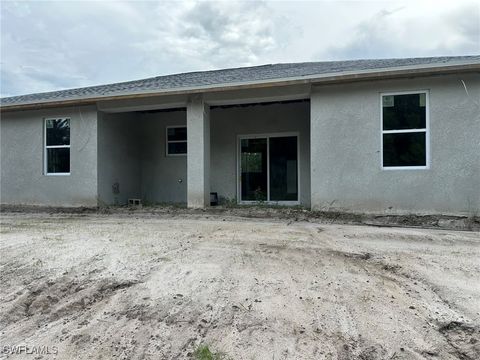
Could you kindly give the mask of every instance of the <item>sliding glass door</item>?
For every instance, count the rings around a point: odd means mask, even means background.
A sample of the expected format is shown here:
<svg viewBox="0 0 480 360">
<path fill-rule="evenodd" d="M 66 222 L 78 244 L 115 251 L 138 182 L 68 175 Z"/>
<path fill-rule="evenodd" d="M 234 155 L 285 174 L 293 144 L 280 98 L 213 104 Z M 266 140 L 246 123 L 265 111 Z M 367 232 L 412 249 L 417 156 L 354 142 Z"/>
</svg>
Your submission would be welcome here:
<svg viewBox="0 0 480 360">
<path fill-rule="evenodd" d="M 271 202 L 298 202 L 299 187 L 298 182 L 298 135 L 266 135 L 264 136 L 246 136 L 240 138 L 239 160 L 240 181 L 239 188 L 240 202 L 246 202 L 264 201 Z"/>
</svg>

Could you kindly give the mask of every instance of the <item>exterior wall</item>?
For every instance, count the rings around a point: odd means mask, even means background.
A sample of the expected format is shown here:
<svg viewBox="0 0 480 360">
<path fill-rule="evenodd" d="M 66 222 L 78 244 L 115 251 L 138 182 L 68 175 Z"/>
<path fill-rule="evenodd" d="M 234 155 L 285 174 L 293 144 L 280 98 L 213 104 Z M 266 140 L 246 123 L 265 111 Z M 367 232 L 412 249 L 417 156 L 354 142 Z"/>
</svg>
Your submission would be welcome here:
<svg viewBox="0 0 480 360">
<path fill-rule="evenodd" d="M 219 196 L 229 199 L 237 199 L 237 135 L 244 135 L 289 132 L 299 132 L 300 157 L 300 203 L 305 206 L 310 206 L 310 121 L 310 106 L 308 102 L 291 102 L 291 103 L 259 105 L 240 107 L 214 108 L 210 111 L 211 131 L 211 172 L 210 183 L 212 192 L 217 192 Z"/>
<path fill-rule="evenodd" d="M 210 112 L 210 189 L 221 197 L 234 200 L 237 196 L 237 141 L 239 135 L 299 132 L 300 150 L 300 203 L 316 210 L 329 210 L 386 213 L 428 213 L 479 214 L 480 208 L 480 74 L 469 74 L 336 85 L 317 86 L 312 89 L 311 101 L 225 107 L 214 107 Z M 2 113 L 0 125 L 1 167 L 0 202 L 6 204 L 27 204 L 65 206 L 94 206 L 100 204 L 125 204 L 128 198 L 140 198 L 149 203 L 187 203 L 187 156 L 166 156 L 166 125 L 186 125 L 186 110 L 143 113 L 135 112 L 112 114 L 97 112 L 96 107 L 84 106 L 43 110 Z M 430 168 L 425 170 L 381 170 L 381 153 L 380 92 L 429 90 L 430 138 Z M 71 176 L 47 176 L 43 175 L 44 155 L 44 121 L 45 117 L 69 117 L 71 121 Z M 112 194 L 112 184 L 119 182 L 120 194 Z"/>
<path fill-rule="evenodd" d="M 95 107 L 71 107 L 46 110 L 10 112 L 1 113 L 0 129 L 1 135 L 1 167 L 0 202 L 4 204 L 17 204 L 67 206 L 97 206 L 97 113 Z M 49 117 L 69 117 L 71 129 L 71 148 L 70 152 L 71 174 L 64 176 L 44 176 L 44 119 Z"/>
<path fill-rule="evenodd" d="M 160 112 L 141 114 L 142 125 L 141 132 L 142 153 L 141 160 L 141 188 L 142 198 L 148 202 L 155 203 L 187 203 L 187 156 L 166 156 L 166 126 L 175 125 L 186 125 L 186 114 L 185 110 Z"/>
<path fill-rule="evenodd" d="M 311 103 L 311 161 L 312 209 L 391 213 L 435 213 L 474 214 L 480 212 L 480 74 L 447 76 L 317 87 L 312 90 Z M 381 151 L 380 92 L 420 90 L 430 90 L 430 170 L 381 170 Z M 461 80 L 465 82 L 467 93 Z"/>
<path fill-rule="evenodd" d="M 139 137 L 141 124 L 138 115 L 134 113 L 108 114 L 99 112 L 98 129 L 98 191 L 99 205 L 105 204 L 112 205 L 123 205 L 127 203 L 129 198 L 141 198 L 141 189 L 140 142 Z M 114 183 L 119 183 L 119 193 L 115 194 L 112 187 Z"/>
</svg>

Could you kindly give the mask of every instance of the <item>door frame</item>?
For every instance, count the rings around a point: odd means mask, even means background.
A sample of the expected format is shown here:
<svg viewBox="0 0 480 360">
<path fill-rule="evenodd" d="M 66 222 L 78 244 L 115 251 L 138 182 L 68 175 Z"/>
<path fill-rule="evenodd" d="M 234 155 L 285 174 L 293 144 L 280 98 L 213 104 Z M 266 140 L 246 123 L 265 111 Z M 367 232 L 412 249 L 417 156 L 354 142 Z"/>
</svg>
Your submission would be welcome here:
<svg viewBox="0 0 480 360">
<path fill-rule="evenodd" d="M 237 204 L 242 205 L 265 203 L 271 205 L 300 205 L 301 192 L 300 159 L 300 132 L 275 132 L 273 133 L 249 134 L 241 135 L 237 135 L 236 154 L 236 168 Z M 270 152 L 269 139 L 273 137 L 297 137 L 297 200 L 274 201 L 270 201 Z M 256 139 L 259 138 L 267 138 L 267 201 L 241 200 L 241 140 L 246 139 Z"/>
</svg>

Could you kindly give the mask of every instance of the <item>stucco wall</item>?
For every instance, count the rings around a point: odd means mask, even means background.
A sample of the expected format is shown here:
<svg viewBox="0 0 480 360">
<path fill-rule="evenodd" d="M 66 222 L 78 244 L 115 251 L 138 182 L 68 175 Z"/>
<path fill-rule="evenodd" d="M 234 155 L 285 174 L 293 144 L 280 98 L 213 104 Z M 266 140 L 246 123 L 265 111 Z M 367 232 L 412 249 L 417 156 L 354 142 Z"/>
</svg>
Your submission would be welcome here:
<svg viewBox="0 0 480 360">
<path fill-rule="evenodd" d="M 140 133 L 141 121 L 136 113 L 106 114 L 100 112 L 98 123 L 98 184 L 99 204 L 111 204 L 122 205 L 127 203 L 129 198 L 141 198 L 141 168 L 140 157 L 141 153 L 140 146 L 141 146 Z M 114 193 L 112 187 L 114 183 L 118 183 L 119 193 Z"/>
<path fill-rule="evenodd" d="M 308 102 L 294 102 L 290 103 L 261 105 L 239 107 L 213 108 L 210 113 L 211 141 L 211 176 L 210 180 L 211 190 L 220 196 L 235 200 L 237 196 L 237 135 L 243 135 L 288 132 L 299 132 L 300 154 L 300 203 L 305 206 L 310 206 L 310 149 L 309 126 L 310 106 Z"/>
<path fill-rule="evenodd" d="M 142 198 L 148 202 L 157 203 L 187 203 L 187 156 L 166 156 L 166 126 L 186 124 L 186 114 L 185 110 L 178 110 L 176 111 L 157 112 L 151 113 L 141 114 L 142 124 L 142 147 L 141 166 L 141 188 Z"/>
<path fill-rule="evenodd" d="M 432 77 L 420 79 L 401 80 L 320 87 L 312 90 L 311 102 L 312 208 L 317 209 L 403 213 L 407 212 L 428 213 L 461 213 L 472 214 L 480 212 L 480 75 L 471 75 Z M 430 170 L 382 170 L 380 152 L 381 146 L 380 93 L 388 91 L 426 90 L 430 90 L 430 143 L 431 149 Z M 468 93 L 460 80 L 464 80 Z"/>
<path fill-rule="evenodd" d="M 2 113 L 0 122 L 1 142 L 1 165 L 0 202 L 4 204 L 21 204 L 67 206 L 95 206 L 97 201 L 97 113 L 94 107 L 77 107 L 75 108 L 62 108 L 47 110 L 11 112 Z M 44 121 L 45 117 L 69 117 L 71 129 L 70 135 L 71 145 L 70 159 L 71 165 L 71 174 L 67 176 L 44 176 Z"/>
<path fill-rule="evenodd" d="M 242 135 L 287 132 L 300 132 L 300 200 L 303 205 L 318 209 L 396 213 L 434 213 L 479 214 L 480 207 L 480 74 L 471 74 L 313 87 L 311 101 L 251 106 L 215 107 L 210 111 L 210 188 L 222 197 L 235 199 L 237 195 L 237 136 Z M 1 122 L 1 165 L 0 202 L 10 204 L 33 204 L 75 206 L 93 206 L 98 203 L 123 204 L 131 197 L 141 198 L 148 202 L 157 203 L 170 202 L 187 203 L 187 156 L 167 157 L 165 153 L 165 131 L 167 125 L 186 125 L 186 110 L 144 113 L 97 114 L 95 107 L 84 107 L 2 113 Z M 430 170 L 381 170 L 381 153 L 380 92 L 429 90 L 430 111 Z M 71 176 L 44 176 L 43 171 L 44 142 L 43 129 L 45 117 L 71 117 Z M 120 194 L 114 195 L 111 187 L 117 181 L 120 186 Z"/>
</svg>

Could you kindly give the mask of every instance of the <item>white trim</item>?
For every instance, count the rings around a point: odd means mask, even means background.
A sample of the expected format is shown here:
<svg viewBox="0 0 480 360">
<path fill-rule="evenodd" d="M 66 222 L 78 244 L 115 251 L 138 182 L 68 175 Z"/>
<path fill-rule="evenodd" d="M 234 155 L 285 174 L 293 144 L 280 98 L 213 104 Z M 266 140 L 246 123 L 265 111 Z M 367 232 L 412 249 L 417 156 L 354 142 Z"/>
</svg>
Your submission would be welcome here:
<svg viewBox="0 0 480 360">
<path fill-rule="evenodd" d="M 44 136 L 43 169 L 44 176 L 67 176 L 71 175 L 71 150 L 70 152 L 71 146 L 71 117 L 49 117 L 49 118 L 43 118 Z M 47 129 L 46 122 L 49 120 L 69 120 L 69 145 L 47 145 Z M 55 149 L 58 148 L 69 148 L 69 164 L 70 172 L 66 173 L 61 172 L 49 173 L 48 170 L 48 149 Z"/>
<path fill-rule="evenodd" d="M 278 132 L 276 133 L 265 133 L 257 134 L 237 135 L 237 149 L 236 153 L 237 161 L 236 171 L 237 185 L 237 202 L 239 205 L 258 204 L 258 201 L 246 200 L 241 200 L 241 140 L 246 139 L 252 139 L 265 138 L 267 141 L 267 201 L 263 202 L 269 205 L 300 205 L 301 194 L 300 161 L 300 132 Z M 297 137 L 297 200 L 287 201 L 271 201 L 270 198 L 270 153 L 269 139 L 273 137 Z"/>
<path fill-rule="evenodd" d="M 382 130 L 383 134 L 388 134 L 405 133 L 413 133 L 426 132 L 427 129 L 425 128 L 413 128 L 415 129 L 411 129 L 393 130 Z"/>
<path fill-rule="evenodd" d="M 43 174 L 46 176 L 67 176 L 71 175 L 70 171 L 69 173 L 49 173 Z"/>
<path fill-rule="evenodd" d="M 419 90 L 415 89 L 411 89 L 413 90 L 394 91 L 383 92 L 382 91 L 381 96 L 401 95 L 418 94 L 423 93 L 428 94 L 430 90 L 426 89 L 421 89 Z"/>
<path fill-rule="evenodd" d="M 185 140 L 168 140 L 168 129 L 173 128 L 187 128 L 187 125 L 170 125 L 165 127 L 165 156 L 168 157 L 176 157 L 181 156 L 179 157 L 187 156 L 188 150 L 188 146 L 187 139 Z M 168 150 L 168 144 L 171 143 L 187 143 L 187 152 L 185 153 L 170 154 Z M 188 128 L 187 131 L 188 133 Z"/>
<path fill-rule="evenodd" d="M 430 169 L 430 117 L 429 90 L 411 90 L 407 91 L 387 92 L 380 93 L 380 130 L 381 128 L 380 137 L 380 164 L 382 170 L 421 170 Z M 425 128 L 413 129 L 389 130 L 383 130 L 383 96 L 406 95 L 410 94 L 425 94 L 425 116 L 426 114 Z M 383 166 L 383 134 L 408 133 L 420 133 L 425 132 L 425 166 Z"/>
</svg>

